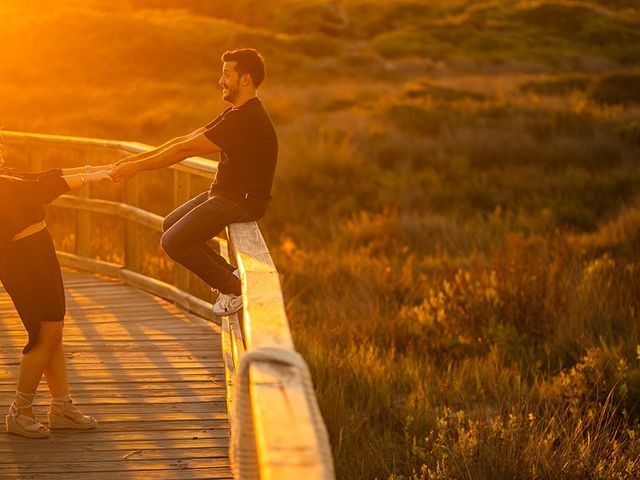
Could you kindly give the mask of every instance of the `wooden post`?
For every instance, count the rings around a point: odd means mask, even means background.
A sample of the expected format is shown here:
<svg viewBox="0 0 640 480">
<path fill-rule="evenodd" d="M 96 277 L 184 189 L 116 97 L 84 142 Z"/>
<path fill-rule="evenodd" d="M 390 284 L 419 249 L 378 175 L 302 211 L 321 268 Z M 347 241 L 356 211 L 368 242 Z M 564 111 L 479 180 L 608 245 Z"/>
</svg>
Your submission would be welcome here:
<svg viewBox="0 0 640 480">
<path fill-rule="evenodd" d="M 139 272 L 140 265 L 139 250 L 139 233 L 138 222 L 128 219 L 125 223 L 125 236 L 124 240 L 125 244 L 125 265 L 130 271 Z M 125 183 L 125 194 L 124 203 L 134 206 L 138 206 L 138 177 L 136 175 Z"/>
<path fill-rule="evenodd" d="M 27 170 L 35 172 L 42 170 L 42 160 L 41 156 L 36 155 L 35 157 L 33 154 L 30 146 L 27 146 Z"/>
<path fill-rule="evenodd" d="M 76 255 L 84 257 L 90 257 L 90 212 L 87 210 L 78 210 L 76 218 Z M 78 196 L 82 198 L 90 198 L 90 185 L 87 183 L 78 189 Z M 80 158 L 80 155 L 74 152 L 74 156 Z"/>
<path fill-rule="evenodd" d="M 190 175 L 187 173 L 174 170 L 174 205 L 177 207 L 190 199 Z M 176 263 L 174 267 L 174 285 L 184 291 L 188 291 L 190 283 L 189 271 L 184 267 Z"/>
</svg>

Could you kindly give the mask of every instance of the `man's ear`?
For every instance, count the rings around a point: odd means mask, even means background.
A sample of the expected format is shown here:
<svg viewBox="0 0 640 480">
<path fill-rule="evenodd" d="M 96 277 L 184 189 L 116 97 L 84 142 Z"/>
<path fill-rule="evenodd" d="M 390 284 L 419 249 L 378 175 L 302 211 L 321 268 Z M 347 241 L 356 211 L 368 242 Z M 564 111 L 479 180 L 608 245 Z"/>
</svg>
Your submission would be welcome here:
<svg viewBox="0 0 640 480">
<path fill-rule="evenodd" d="M 241 82 L 243 86 L 249 86 L 251 83 L 252 85 L 252 78 L 250 74 L 248 73 L 246 73 L 241 76 Z"/>
</svg>

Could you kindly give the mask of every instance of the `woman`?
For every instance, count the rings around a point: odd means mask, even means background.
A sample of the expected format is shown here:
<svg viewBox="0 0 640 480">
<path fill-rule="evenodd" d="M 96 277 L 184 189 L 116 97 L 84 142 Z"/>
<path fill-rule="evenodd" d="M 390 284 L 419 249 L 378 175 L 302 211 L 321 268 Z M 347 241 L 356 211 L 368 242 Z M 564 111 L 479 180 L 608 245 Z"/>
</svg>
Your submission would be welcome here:
<svg viewBox="0 0 640 480">
<path fill-rule="evenodd" d="M 15 400 L 12 404 L 6 417 L 6 427 L 8 432 L 30 438 L 48 437 L 50 429 L 91 429 L 97 427 L 97 421 L 92 417 L 83 415 L 74 405 L 70 397 L 64 353 L 61 341 L 65 312 L 65 299 L 61 273 L 51 237 L 46 227 L 43 204 L 49 203 L 62 194 L 89 182 L 97 182 L 109 178 L 108 173 L 112 166 L 55 169 L 36 174 L 5 168 L 0 153 L 0 280 L 13 302 L 28 333 L 28 343 L 23 349 Z M 43 372 L 47 381 L 52 398 L 49 414 L 49 429 L 35 419 L 31 406 Z"/>
</svg>

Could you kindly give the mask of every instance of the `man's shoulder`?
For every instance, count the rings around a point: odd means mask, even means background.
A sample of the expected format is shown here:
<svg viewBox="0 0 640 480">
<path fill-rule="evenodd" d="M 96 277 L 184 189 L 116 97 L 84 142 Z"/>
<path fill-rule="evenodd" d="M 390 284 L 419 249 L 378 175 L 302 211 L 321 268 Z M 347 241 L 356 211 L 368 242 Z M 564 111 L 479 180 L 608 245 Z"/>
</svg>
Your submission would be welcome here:
<svg viewBox="0 0 640 480">
<path fill-rule="evenodd" d="M 268 124 L 273 129 L 273 125 L 270 116 L 261 101 L 256 97 L 235 111 L 236 116 L 234 116 L 234 120 L 236 119 L 241 122 L 247 124 L 252 124 L 260 128 L 265 128 Z"/>
<path fill-rule="evenodd" d="M 253 97 L 245 103 L 239 107 L 233 109 L 234 112 L 252 115 L 261 114 L 267 114 L 266 110 L 261 100 L 257 97 Z"/>
</svg>

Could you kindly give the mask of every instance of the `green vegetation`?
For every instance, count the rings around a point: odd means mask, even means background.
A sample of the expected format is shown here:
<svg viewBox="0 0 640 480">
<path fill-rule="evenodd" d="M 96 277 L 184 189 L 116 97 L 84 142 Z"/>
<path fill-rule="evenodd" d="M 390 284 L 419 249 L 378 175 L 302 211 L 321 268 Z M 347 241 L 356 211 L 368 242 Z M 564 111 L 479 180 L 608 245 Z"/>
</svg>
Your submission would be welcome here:
<svg viewBox="0 0 640 480">
<path fill-rule="evenodd" d="M 329 432 L 339 479 L 634 479 L 640 477 L 640 79 L 640 11 L 636 1 L 514 1 L 318 0 L 279 0 L 272 2 L 186 0 L 123 0 L 111 2 L 88 1 L 81 7 L 58 1 L 37 14 L 0 2 L 0 18 L 6 19 L 0 77 L 1 122 L 9 129 L 126 139 L 156 143 L 204 124 L 224 107 L 217 86 L 220 53 L 228 48 L 251 45 L 264 51 L 270 72 L 260 93 L 277 126 L 282 146 L 271 211 L 260 223 L 281 275 L 295 342 L 310 365 Z M 147 187 L 144 206 L 166 214 L 172 199 L 162 197 L 162 173 L 140 176 Z M 149 270 L 166 271 L 169 262 L 160 255 L 145 260 Z M 96 236 L 96 251 L 109 250 L 107 234 Z M 73 241 L 58 231 L 58 243 Z"/>
</svg>

